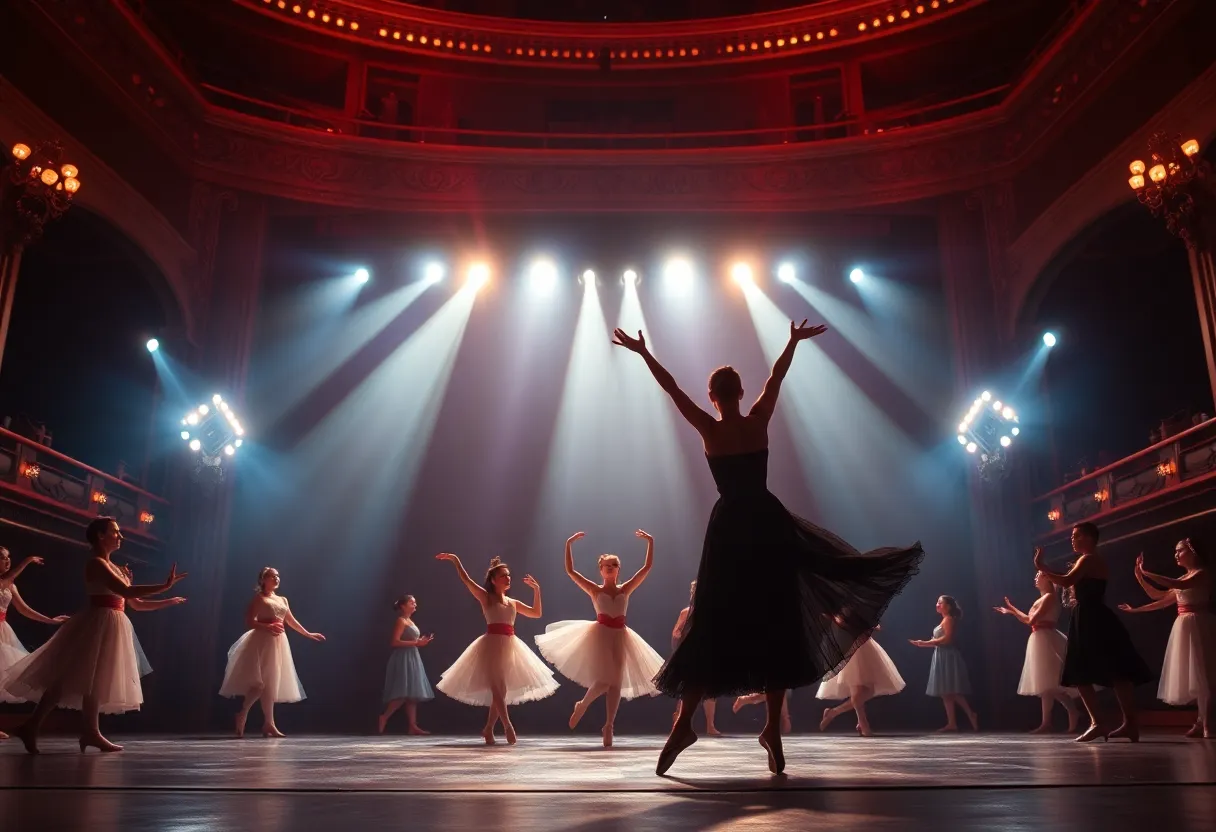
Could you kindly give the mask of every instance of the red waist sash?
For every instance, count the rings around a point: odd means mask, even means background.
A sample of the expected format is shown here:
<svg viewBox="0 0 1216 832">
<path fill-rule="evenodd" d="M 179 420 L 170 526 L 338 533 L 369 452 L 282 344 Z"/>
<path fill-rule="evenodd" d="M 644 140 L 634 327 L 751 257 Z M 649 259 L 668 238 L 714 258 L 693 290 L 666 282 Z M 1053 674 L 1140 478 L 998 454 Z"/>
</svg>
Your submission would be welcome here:
<svg viewBox="0 0 1216 832">
<path fill-rule="evenodd" d="M 489 623 L 487 626 L 487 634 L 493 635 L 512 636 L 516 635 L 514 625 L 502 623 Z"/>
<path fill-rule="evenodd" d="M 1177 611 L 1178 615 L 1188 614 L 1205 611 L 1208 609 L 1207 605 L 1201 604 L 1186 604 L 1188 605 L 1179 604 L 1177 607 Z"/>
<path fill-rule="evenodd" d="M 5 622 L 7 617 L 7 610 L 0 610 L 0 623 Z"/>
<path fill-rule="evenodd" d="M 1035 632 L 1046 629 L 1054 629 L 1055 625 L 1055 622 L 1049 622 L 1047 623 L 1038 623 L 1031 625 L 1032 632 Z"/>
<path fill-rule="evenodd" d="M 597 614 L 597 622 L 604 626 L 615 629 L 624 629 L 626 626 L 626 616 L 619 616 L 615 617 L 604 614 Z"/>
<path fill-rule="evenodd" d="M 125 599 L 119 596 L 113 595 L 90 595 L 89 600 L 91 606 L 95 607 L 113 609 L 121 612 L 125 610 Z"/>
</svg>

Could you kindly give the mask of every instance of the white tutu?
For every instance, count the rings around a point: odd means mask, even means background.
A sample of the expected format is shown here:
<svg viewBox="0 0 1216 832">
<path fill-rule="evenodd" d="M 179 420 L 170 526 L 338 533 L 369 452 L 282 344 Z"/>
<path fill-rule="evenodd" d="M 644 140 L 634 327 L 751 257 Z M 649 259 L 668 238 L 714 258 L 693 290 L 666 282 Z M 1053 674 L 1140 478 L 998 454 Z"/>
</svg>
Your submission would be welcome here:
<svg viewBox="0 0 1216 832">
<path fill-rule="evenodd" d="M 15 662 L 0 679 L 0 688 L 9 697 L 31 701 L 38 700 L 47 689 L 57 683 L 62 685 L 59 707 L 81 710 L 85 694 L 96 696 L 101 713 L 114 714 L 138 709 L 143 701 L 139 665 L 132 626 L 124 612 L 106 607 L 89 606 L 74 615 L 41 647 Z"/>
<path fill-rule="evenodd" d="M 253 692 L 271 691 L 275 703 L 299 702 L 306 696 L 296 672 L 287 633 L 276 635 L 262 629 L 252 629 L 243 634 L 230 648 L 224 677 L 219 694 L 228 697 L 243 697 Z"/>
<path fill-rule="evenodd" d="M 851 687 L 862 686 L 870 688 L 874 697 L 899 693 L 906 685 L 886 651 L 871 637 L 856 650 L 844 667 L 833 677 L 822 682 L 816 694 L 817 699 L 833 700 L 848 699 L 851 695 Z"/>
<path fill-rule="evenodd" d="M 1046 627 L 1032 632 L 1028 640 L 1024 664 L 1017 691 L 1020 696 L 1039 696 L 1059 690 L 1073 696 L 1079 696 L 1079 692 L 1074 688 L 1061 688 L 1060 683 L 1064 661 L 1068 646 L 1068 637 L 1053 627 Z"/>
<path fill-rule="evenodd" d="M 1160 679 L 1158 694 L 1160 700 L 1172 705 L 1185 705 L 1197 700 L 1200 694 L 1209 690 L 1208 673 L 1216 675 L 1216 615 L 1206 609 L 1195 612 L 1178 615 L 1171 629 Z"/>
<path fill-rule="evenodd" d="M 0 679 L 2 679 L 8 670 L 20 660 L 29 655 L 29 652 L 19 640 L 12 628 L 6 621 L 0 621 Z M 17 703 L 25 700 L 9 695 L 0 688 L 0 702 Z"/>
<path fill-rule="evenodd" d="M 542 655 L 565 677 L 585 688 L 591 688 L 598 683 L 620 688 L 622 700 L 657 695 L 658 691 L 652 680 L 662 667 L 663 658 L 629 627 L 614 628 L 592 621 L 558 621 L 547 626 L 545 633 L 534 638 Z"/>
<path fill-rule="evenodd" d="M 522 640 L 513 635 L 485 634 L 476 639 L 442 675 L 435 687 L 451 698 L 469 705 L 488 706 L 492 703 L 491 688 L 496 683 L 505 685 L 507 706 L 543 699 L 553 694 L 560 687 L 552 672 Z"/>
</svg>

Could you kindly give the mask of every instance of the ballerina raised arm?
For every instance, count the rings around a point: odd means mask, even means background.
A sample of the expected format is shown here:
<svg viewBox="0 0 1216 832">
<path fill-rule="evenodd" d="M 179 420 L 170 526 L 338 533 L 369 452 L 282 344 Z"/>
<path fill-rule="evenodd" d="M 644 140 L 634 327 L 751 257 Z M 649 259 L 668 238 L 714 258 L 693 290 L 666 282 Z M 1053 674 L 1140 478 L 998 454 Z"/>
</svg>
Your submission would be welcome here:
<svg viewBox="0 0 1216 832">
<path fill-rule="evenodd" d="M 530 606 L 517 599 L 511 599 L 514 604 L 517 614 L 532 618 L 540 618 L 543 613 L 541 589 L 539 584 L 533 576 L 525 574 L 524 583 L 533 589 L 533 602 Z"/>
<path fill-rule="evenodd" d="M 1142 552 L 1137 558 L 1134 569 L 1134 576 L 1141 587 L 1150 598 L 1154 600 L 1158 600 L 1170 594 L 1169 590 L 1159 588 L 1148 581 L 1144 573 L 1144 556 Z"/>
<path fill-rule="evenodd" d="M 997 613 L 1008 615 L 1013 615 L 1017 620 L 1023 624 L 1029 625 L 1032 623 L 1029 616 L 1029 613 L 1019 610 L 1006 595 L 1003 606 L 992 607 Z"/>
<path fill-rule="evenodd" d="M 623 593 L 630 594 L 646 579 L 653 565 L 654 537 L 640 529 L 635 532 L 635 536 L 645 540 L 647 545 L 644 563 L 642 567 L 627 581 L 621 587 Z"/>
<path fill-rule="evenodd" d="M 678 385 L 671 373 L 662 366 L 648 350 L 643 333 L 639 329 L 637 338 L 632 338 L 618 327 L 614 332 L 613 344 L 623 347 L 642 356 L 655 379 L 663 390 L 668 394 L 685 420 L 692 425 L 704 438 L 717 421 L 709 413 L 698 406 L 692 400 Z"/>
<path fill-rule="evenodd" d="M 1034 551 L 1034 565 L 1051 583 L 1063 587 L 1072 587 L 1081 579 L 1090 575 L 1089 565 L 1092 555 L 1082 554 L 1066 573 L 1056 572 L 1049 569 L 1044 562 L 1044 553 L 1041 547 L 1036 547 Z"/>
<path fill-rule="evenodd" d="M 772 370 L 761 394 L 751 408 L 749 415 L 759 417 L 766 420 L 771 419 L 776 405 L 781 385 L 791 366 L 798 343 L 815 337 L 827 331 L 827 327 L 823 325 L 807 326 L 807 318 L 799 326 L 794 321 L 790 321 L 790 337 L 784 349 L 775 361 Z"/>
<path fill-rule="evenodd" d="M 568 538 L 565 545 L 565 572 L 580 589 L 593 598 L 600 587 L 577 571 L 574 567 L 572 548 L 574 542 L 584 537 L 587 533 L 580 531 Z"/>
<path fill-rule="evenodd" d="M 484 588 L 471 579 L 457 555 L 449 553 L 441 553 L 435 556 L 437 560 L 446 561 L 452 563 L 456 569 L 460 580 L 475 598 L 484 606 L 487 604 L 487 593 Z"/>
</svg>

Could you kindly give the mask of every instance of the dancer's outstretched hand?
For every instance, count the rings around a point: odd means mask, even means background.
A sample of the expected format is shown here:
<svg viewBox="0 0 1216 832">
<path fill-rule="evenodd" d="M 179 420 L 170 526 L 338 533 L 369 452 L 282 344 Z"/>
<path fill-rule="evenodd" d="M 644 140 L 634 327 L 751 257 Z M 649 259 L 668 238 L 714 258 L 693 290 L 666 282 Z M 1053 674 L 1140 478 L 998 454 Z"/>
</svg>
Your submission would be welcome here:
<svg viewBox="0 0 1216 832">
<path fill-rule="evenodd" d="M 1042 547 L 1035 547 L 1033 562 L 1036 569 L 1042 570 L 1044 554 Z"/>
<path fill-rule="evenodd" d="M 644 336 L 640 329 L 637 338 L 633 338 L 627 334 L 623 329 L 617 328 L 614 332 L 613 344 L 624 347 L 636 353 L 642 353 L 646 348 L 646 344 Z"/>
<path fill-rule="evenodd" d="M 25 563 L 29 565 L 44 565 L 44 559 L 39 556 L 29 556 L 25 559 Z"/>
<path fill-rule="evenodd" d="M 576 541 L 585 537 L 586 533 L 582 531 L 579 531 L 570 536 L 566 541 L 567 545 L 571 544 Z"/>
<path fill-rule="evenodd" d="M 171 567 L 169 575 L 165 582 L 164 590 L 167 590 L 188 576 L 188 573 L 177 573 L 176 568 L 176 562 Z"/>
<path fill-rule="evenodd" d="M 187 599 L 188 598 L 184 597 L 178 596 L 165 599 L 163 600 L 168 606 L 179 605 L 186 603 Z"/>
<path fill-rule="evenodd" d="M 919 647 L 926 647 L 927 645 L 925 641 L 921 640 L 914 639 L 910 639 L 909 642 L 911 645 Z"/>
<path fill-rule="evenodd" d="M 1134 608 L 1128 603 L 1122 603 L 1116 606 L 1120 611 L 1125 612 L 1135 612 Z"/>
<path fill-rule="evenodd" d="M 790 336 L 791 340 L 798 341 L 810 339 L 822 334 L 827 331 L 826 325 L 821 325 L 807 326 L 807 319 L 805 319 L 799 326 L 793 321 L 790 322 Z"/>
<path fill-rule="evenodd" d="M 325 636 L 319 633 L 309 633 L 307 637 L 312 640 L 316 642 L 325 642 L 326 640 Z"/>
<path fill-rule="evenodd" d="M 653 542 L 654 537 L 645 531 L 640 529 L 635 532 L 635 536 L 641 539 L 648 541 Z"/>
<path fill-rule="evenodd" d="M 1134 572 L 1138 575 L 1142 575 L 1144 570 L 1144 557 L 1143 553 L 1140 553 L 1137 558 L 1135 562 Z"/>
<path fill-rule="evenodd" d="M 52 618 L 51 621 L 52 623 L 57 625 L 66 622 L 71 617 L 68 615 L 60 615 Z"/>
<path fill-rule="evenodd" d="M 437 560 L 459 564 L 459 558 L 455 554 L 447 553 L 440 553 L 435 556 Z"/>
<path fill-rule="evenodd" d="M 523 578 L 524 583 L 535 590 L 539 591 L 540 589 L 539 584 L 533 576 L 529 575 L 525 575 L 524 580 Z"/>
</svg>

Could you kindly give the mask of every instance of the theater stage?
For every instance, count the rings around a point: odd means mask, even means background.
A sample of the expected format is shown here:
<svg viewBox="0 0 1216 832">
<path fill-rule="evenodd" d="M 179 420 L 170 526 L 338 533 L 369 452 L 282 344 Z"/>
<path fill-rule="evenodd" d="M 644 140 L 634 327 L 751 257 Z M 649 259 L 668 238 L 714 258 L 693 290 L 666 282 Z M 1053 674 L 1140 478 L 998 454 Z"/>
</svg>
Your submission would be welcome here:
<svg viewBox="0 0 1216 832">
<path fill-rule="evenodd" d="M 600 749 L 597 734 L 525 737 L 515 746 L 484 747 L 479 737 L 369 737 L 295 736 L 285 739 L 143 736 L 114 738 L 128 745 L 122 754 L 79 753 L 72 737 L 46 737 L 40 757 L 28 757 L 16 741 L 0 742 L 0 814 L 3 829 L 57 831 L 244 830 L 306 832 L 313 830 L 418 829 L 604 832 L 609 830 L 764 829 L 1087 829 L 1187 830 L 1211 828 L 1216 810 L 1216 742 L 1189 741 L 1175 735 L 1149 735 L 1142 743 L 1076 744 L 1063 735 L 1040 737 L 997 734 L 895 735 L 864 739 L 843 733 L 787 737 L 788 777 L 771 777 L 765 767 L 765 756 L 752 737 L 704 738 L 682 756 L 665 779 L 652 773 L 662 737 L 620 737 L 614 750 Z"/>
</svg>

